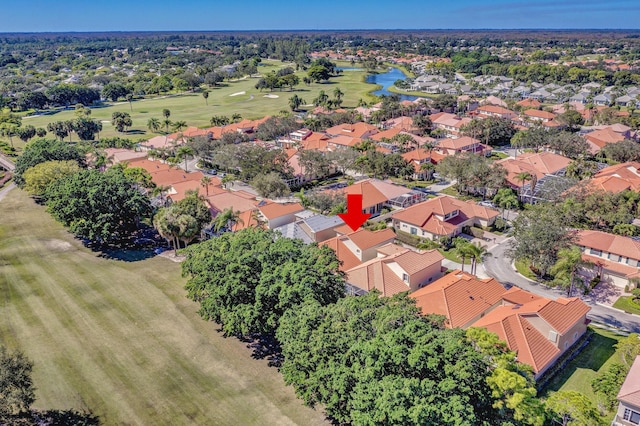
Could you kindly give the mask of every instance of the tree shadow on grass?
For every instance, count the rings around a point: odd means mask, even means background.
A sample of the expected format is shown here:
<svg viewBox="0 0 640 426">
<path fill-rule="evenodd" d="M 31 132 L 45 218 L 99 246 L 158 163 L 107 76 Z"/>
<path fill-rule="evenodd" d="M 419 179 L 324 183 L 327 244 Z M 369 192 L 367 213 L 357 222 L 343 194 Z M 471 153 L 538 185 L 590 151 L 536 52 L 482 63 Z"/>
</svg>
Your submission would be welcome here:
<svg viewBox="0 0 640 426">
<path fill-rule="evenodd" d="M 30 426 L 34 425 L 43 426 L 96 426 L 101 424 L 99 417 L 89 412 L 85 412 L 73 410 L 54 410 L 40 411 L 32 410 L 32 411 L 18 415 L 4 418 L 0 416 L 0 424 L 8 424 L 22 426 Z"/>
<path fill-rule="evenodd" d="M 239 339 L 248 344 L 246 346 L 252 350 L 252 358 L 257 359 L 268 359 L 268 366 L 278 368 L 281 366 L 283 359 L 281 352 L 281 348 L 278 341 L 276 340 L 274 336 L 268 335 L 256 335 L 251 337 L 241 338 Z"/>
</svg>

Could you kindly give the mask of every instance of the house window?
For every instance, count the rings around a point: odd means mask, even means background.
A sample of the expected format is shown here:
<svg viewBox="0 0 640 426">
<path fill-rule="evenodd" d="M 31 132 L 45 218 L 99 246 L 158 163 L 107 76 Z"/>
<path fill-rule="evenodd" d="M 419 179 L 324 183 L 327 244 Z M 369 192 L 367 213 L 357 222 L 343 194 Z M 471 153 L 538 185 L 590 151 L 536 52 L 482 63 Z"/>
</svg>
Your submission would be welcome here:
<svg viewBox="0 0 640 426">
<path fill-rule="evenodd" d="M 592 248 L 590 250 L 590 254 L 598 256 L 602 256 L 602 252 L 603 251 Z"/>
<path fill-rule="evenodd" d="M 625 420 L 631 421 L 629 422 L 633 423 L 640 424 L 640 413 L 634 411 L 627 408 L 625 408 L 623 418 Z"/>
<path fill-rule="evenodd" d="M 569 341 L 565 342 L 564 346 L 565 350 L 569 347 L 569 342 L 567 342 Z"/>
<path fill-rule="evenodd" d="M 575 342 L 578 338 L 579 333 L 577 332 L 575 332 L 574 335 L 574 340 Z"/>
<path fill-rule="evenodd" d="M 405 273 L 403 273 L 403 281 L 406 283 L 410 282 L 409 281 L 409 275 Z"/>
<path fill-rule="evenodd" d="M 411 227 L 410 231 L 411 235 L 417 235 L 417 229 L 415 227 Z"/>
</svg>

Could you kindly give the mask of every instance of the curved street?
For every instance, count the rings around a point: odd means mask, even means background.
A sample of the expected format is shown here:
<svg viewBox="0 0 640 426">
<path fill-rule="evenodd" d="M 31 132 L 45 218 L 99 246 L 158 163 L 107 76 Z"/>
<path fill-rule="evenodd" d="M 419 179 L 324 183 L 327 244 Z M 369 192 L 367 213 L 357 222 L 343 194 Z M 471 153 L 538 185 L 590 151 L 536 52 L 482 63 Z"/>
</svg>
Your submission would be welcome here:
<svg viewBox="0 0 640 426">
<path fill-rule="evenodd" d="M 511 260 L 506 254 L 511 237 L 494 246 L 488 251 L 491 255 L 486 257 L 482 264 L 482 266 L 487 275 L 494 278 L 507 287 L 516 286 L 536 294 L 550 298 L 566 297 L 565 291 L 548 287 L 542 284 L 529 280 L 515 271 Z M 640 333 L 640 316 L 625 313 L 619 310 L 598 304 L 590 296 L 582 297 L 584 302 L 590 305 L 591 309 L 588 318 L 596 322 L 633 332 Z"/>
</svg>

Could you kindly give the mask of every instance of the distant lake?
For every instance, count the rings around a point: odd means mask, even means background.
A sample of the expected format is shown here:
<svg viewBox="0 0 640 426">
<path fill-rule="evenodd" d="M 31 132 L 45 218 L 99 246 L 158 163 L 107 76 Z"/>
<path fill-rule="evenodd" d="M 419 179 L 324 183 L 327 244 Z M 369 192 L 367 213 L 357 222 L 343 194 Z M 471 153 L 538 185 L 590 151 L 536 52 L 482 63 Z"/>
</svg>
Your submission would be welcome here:
<svg viewBox="0 0 640 426">
<path fill-rule="evenodd" d="M 382 89 L 377 90 L 371 93 L 377 96 L 383 95 L 388 96 L 392 95 L 394 93 L 387 90 L 390 86 L 392 86 L 396 80 L 405 80 L 406 78 L 405 74 L 398 68 L 391 68 L 385 73 L 373 74 L 366 76 L 366 82 L 369 83 L 382 85 Z M 401 100 L 407 100 L 412 101 L 419 98 L 415 96 L 399 94 Z"/>
</svg>

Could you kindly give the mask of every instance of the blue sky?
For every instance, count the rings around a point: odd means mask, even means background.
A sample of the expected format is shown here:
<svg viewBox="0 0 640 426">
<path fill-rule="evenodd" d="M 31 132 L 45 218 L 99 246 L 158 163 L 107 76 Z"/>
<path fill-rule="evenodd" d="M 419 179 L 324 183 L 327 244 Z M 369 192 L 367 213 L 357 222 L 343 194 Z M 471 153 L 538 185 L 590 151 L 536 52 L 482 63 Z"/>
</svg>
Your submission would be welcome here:
<svg viewBox="0 0 640 426">
<path fill-rule="evenodd" d="M 110 0 L 2 0 L 2 12 L 0 16 L 0 32 L 26 32 L 170 30 L 273 30 L 300 29 L 412 29 L 545 28 L 607 28 L 640 29 L 640 0 L 403 0 L 399 1 L 361 0 L 288 1 L 266 0 L 223 1 L 217 0 Z"/>
</svg>

